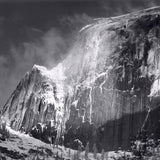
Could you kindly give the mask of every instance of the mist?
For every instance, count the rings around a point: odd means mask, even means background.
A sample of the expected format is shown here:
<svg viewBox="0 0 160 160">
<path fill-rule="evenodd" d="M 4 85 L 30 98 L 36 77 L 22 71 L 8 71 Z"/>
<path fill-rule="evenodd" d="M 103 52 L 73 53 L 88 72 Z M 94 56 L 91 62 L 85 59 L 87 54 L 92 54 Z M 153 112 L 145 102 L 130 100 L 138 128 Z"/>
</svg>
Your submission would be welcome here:
<svg viewBox="0 0 160 160">
<path fill-rule="evenodd" d="M 10 95 L 14 90 L 19 82 L 26 72 L 30 70 L 34 64 L 42 65 L 50 69 L 55 66 L 67 56 L 71 47 L 76 40 L 77 33 L 82 27 L 90 23 L 92 23 L 94 18 L 116 16 L 146 8 L 155 6 L 160 4 L 159 0 L 101 0 L 97 0 L 82 1 L 80 0 L 76 2 L 67 0 L 67 1 L 59 3 L 34 3 L 31 5 L 28 3 L 16 3 L 12 4 L 8 3 L 0 6 L 0 108 L 5 104 Z"/>
<path fill-rule="evenodd" d="M 68 55 L 70 48 L 73 44 L 77 37 L 78 32 L 81 27 L 91 22 L 92 18 L 84 14 L 80 15 L 76 14 L 73 16 L 67 16 L 60 19 L 60 25 L 62 25 L 60 28 L 56 27 L 50 27 L 50 29 L 43 31 L 39 29 L 35 28 L 29 28 L 25 29 L 26 38 L 20 42 L 21 41 L 16 41 L 16 44 L 13 40 L 7 45 L 8 49 L 7 52 L 9 54 L 3 53 L 0 54 L 0 75 L 1 79 L 0 88 L 0 104 L 2 108 L 5 103 L 10 95 L 14 90 L 19 82 L 27 71 L 31 70 L 32 66 L 36 64 L 44 66 L 50 69 L 57 65 L 61 61 Z M 64 27 L 68 32 L 63 31 Z"/>
<path fill-rule="evenodd" d="M 106 12 L 106 16 L 116 16 L 128 13 L 133 12 L 144 9 L 160 5 L 160 1 L 158 0 L 101 0 L 100 2 L 102 7 Z"/>
</svg>

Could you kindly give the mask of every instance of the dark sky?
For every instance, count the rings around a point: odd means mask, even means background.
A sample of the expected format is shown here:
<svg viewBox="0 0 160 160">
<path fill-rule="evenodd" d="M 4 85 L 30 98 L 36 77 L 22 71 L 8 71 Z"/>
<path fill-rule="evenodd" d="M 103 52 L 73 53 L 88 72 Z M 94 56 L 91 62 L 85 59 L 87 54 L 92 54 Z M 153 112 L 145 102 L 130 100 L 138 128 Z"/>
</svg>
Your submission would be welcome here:
<svg viewBox="0 0 160 160">
<path fill-rule="evenodd" d="M 72 44 L 74 40 L 77 31 L 83 26 L 89 23 L 91 23 L 93 18 L 98 17 L 103 17 L 114 16 L 158 5 L 160 5 L 159 0 L 0 0 L 0 108 L 3 106 L 13 90 L 26 71 L 30 70 L 34 63 L 41 65 L 51 68 L 64 58 L 69 48 Z"/>
</svg>

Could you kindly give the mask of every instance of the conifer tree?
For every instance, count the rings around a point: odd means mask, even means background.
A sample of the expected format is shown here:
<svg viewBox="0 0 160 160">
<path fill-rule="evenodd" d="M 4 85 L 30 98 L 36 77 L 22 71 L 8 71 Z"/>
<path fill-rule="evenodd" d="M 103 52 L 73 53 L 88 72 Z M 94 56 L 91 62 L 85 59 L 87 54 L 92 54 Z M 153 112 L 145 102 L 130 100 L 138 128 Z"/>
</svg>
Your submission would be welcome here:
<svg viewBox="0 0 160 160">
<path fill-rule="evenodd" d="M 108 155 L 108 151 L 105 155 L 106 159 L 107 160 L 109 159 Z"/>
<path fill-rule="evenodd" d="M 85 160 L 88 160 L 89 146 L 89 142 L 87 142 L 85 149 Z"/>
<path fill-rule="evenodd" d="M 82 152 L 82 148 L 79 144 L 78 148 L 77 155 L 78 160 L 79 160 L 81 152 Z"/>
<path fill-rule="evenodd" d="M 97 148 L 95 143 L 94 142 L 93 149 L 94 157 L 96 160 L 97 156 Z"/>
<path fill-rule="evenodd" d="M 71 156 L 71 152 L 69 147 L 68 155 L 69 159 Z"/>
<path fill-rule="evenodd" d="M 105 152 L 103 148 L 101 154 L 101 159 L 104 160 L 104 158 Z"/>
</svg>

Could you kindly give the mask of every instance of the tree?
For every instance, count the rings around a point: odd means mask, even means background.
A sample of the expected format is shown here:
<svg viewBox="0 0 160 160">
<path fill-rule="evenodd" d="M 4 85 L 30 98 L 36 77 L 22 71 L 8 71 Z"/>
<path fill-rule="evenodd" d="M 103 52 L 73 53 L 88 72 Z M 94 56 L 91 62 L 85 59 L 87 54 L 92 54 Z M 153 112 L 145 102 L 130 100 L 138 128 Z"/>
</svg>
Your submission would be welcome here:
<svg viewBox="0 0 160 160">
<path fill-rule="evenodd" d="M 97 156 L 97 148 L 95 143 L 94 142 L 93 149 L 94 157 L 96 160 Z"/>
<path fill-rule="evenodd" d="M 101 159 L 104 160 L 104 158 L 105 152 L 103 148 L 101 154 Z"/>
<path fill-rule="evenodd" d="M 0 139 L 4 141 L 10 137 L 9 131 L 8 131 L 6 127 L 6 123 L 4 122 L 3 124 L 1 121 L 0 126 Z"/>
<path fill-rule="evenodd" d="M 71 151 L 69 147 L 68 155 L 69 159 L 71 155 Z"/>
<path fill-rule="evenodd" d="M 110 159 L 109 158 L 108 151 L 105 156 L 106 158 L 106 160 Z"/>
<path fill-rule="evenodd" d="M 80 154 L 82 151 L 82 147 L 80 146 L 78 146 L 77 156 L 78 160 L 80 158 Z"/>
<path fill-rule="evenodd" d="M 85 159 L 88 160 L 89 147 L 89 142 L 87 142 L 85 149 Z"/>
</svg>

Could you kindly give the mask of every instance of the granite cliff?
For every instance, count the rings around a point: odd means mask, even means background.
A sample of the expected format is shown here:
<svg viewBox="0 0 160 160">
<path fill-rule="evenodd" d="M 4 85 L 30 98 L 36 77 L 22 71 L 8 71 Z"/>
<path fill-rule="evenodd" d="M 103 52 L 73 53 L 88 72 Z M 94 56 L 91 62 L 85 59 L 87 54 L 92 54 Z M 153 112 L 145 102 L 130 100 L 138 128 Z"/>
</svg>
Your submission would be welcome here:
<svg viewBox="0 0 160 160">
<path fill-rule="evenodd" d="M 139 133 L 145 131 L 149 134 L 154 133 L 155 137 L 159 138 L 160 133 L 159 123 L 160 85 L 159 81 L 160 77 L 160 8 L 157 7 L 121 16 L 108 18 L 96 19 L 94 23 L 87 26 L 81 29 L 78 34 L 77 40 L 71 49 L 68 57 L 60 64 L 51 70 L 48 70 L 44 67 L 38 66 L 34 66 L 31 71 L 26 74 L 17 87 L 1 111 L 3 120 L 15 130 L 23 130 L 28 133 L 33 131 L 40 124 L 43 132 L 47 127 L 54 130 L 50 136 L 54 135 L 54 139 L 58 142 L 63 142 L 65 146 L 75 148 L 74 141 L 78 138 L 84 146 L 89 142 L 91 148 L 95 143 L 98 149 L 113 150 L 121 147 L 127 149 L 130 145 L 130 139 Z"/>
</svg>

